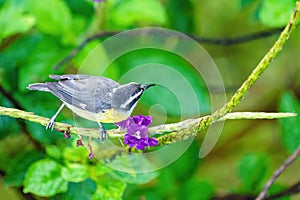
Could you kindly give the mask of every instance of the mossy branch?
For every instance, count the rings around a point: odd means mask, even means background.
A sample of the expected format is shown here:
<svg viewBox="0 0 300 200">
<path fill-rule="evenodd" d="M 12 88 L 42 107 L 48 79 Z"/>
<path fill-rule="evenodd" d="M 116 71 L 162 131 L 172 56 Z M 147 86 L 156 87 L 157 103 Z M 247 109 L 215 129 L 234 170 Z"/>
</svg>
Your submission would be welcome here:
<svg viewBox="0 0 300 200">
<path fill-rule="evenodd" d="M 150 133 L 159 134 L 170 132 L 174 133 L 179 132 L 184 132 L 187 134 L 191 134 L 190 130 L 196 127 L 200 124 L 206 119 L 211 116 L 205 116 L 200 118 L 194 119 L 189 119 L 176 123 L 166 124 L 150 127 L 149 130 Z M 216 121 L 221 121 L 231 119 L 274 119 L 292 117 L 296 116 L 296 113 L 276 113 L 254 112 L 232 112 L 234 113 L 229 113 Z M 19 118 L 46 126 L 50 119 L 45 117 L 39 116 L 31 112 L 27 112 L 19 109 L 2 107 L 0 105 L 0 115 L 9 116 L 15 118 Z M 75 127 L 71 125 L 63 123 L 57 122 L 55 124 L 55 130 L 59 132 L 64 132 L 66 131 L 73 134 L 85 136 L 91 136 L 96 138 L 99 137 L 99 130 L 92 128 L 87 128 Z M 107 130 L 109 137 L 112 138 L 122 137 L 126 133 L 118 129 L 113 129 L 111 130 Z"/>
</svg>

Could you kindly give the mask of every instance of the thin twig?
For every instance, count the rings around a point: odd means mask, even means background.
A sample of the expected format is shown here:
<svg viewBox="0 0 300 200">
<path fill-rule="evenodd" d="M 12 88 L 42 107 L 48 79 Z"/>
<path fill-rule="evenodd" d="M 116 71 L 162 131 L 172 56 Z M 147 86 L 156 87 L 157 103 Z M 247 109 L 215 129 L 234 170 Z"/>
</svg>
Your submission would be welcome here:
<svg viewBox="0 0 300 200">
<path fill-rule="evenodd" d="M 214 45 L 221 45 L 226 46 L 243 43 L 272 36 L 273 35 L 280 33 L 283 29 L 284 28 L 276 28 L 269 30 L 265 31 L 261 31 L 247 34 L 231 38 L 213 38 L 201 37 L 193 35 L 189 35 L 189 36 L 198 42 L 203 44 Z M 100 39 L 104 37 L 116 35 L 117 34 L 121 32 L 119 31 L 106 31 L 108 32 L 104 32 L 98 33 L 89 37 L 83 41 L 80 45 L 73 50 L 64 58 L 56 64 L 53 68 L 54 72 L 56 70 L 61 66 L 68 62 L 80 52 L 89 42 Z"/>
<path fill-rule="evenodd" d="M 71 60 L 75 56 L 90 42 L 94 40 L 102 38 L 106 36 L 111 36 L 116 34 L 119 32 L 107 31 L 109 32 L 104 32 L 93 35 L 84 40 L 80 45 L 73 50 L 63 59 L 56 64 L 53 68 L 53 70 L 57 70 L 58 68 Z"/>
<path fill-rule="evenodd" d="M 300 182 L 296 182 L 298 183 L 294 184 L 285 190 L 282 191 L 269 197 L 265 198 L 265 200 L 273 200 L 277 199 L 281 197 L 284 197 L 294 195 L 299 193 L 300 191 Z M 215 196 L 210 199 L 212 200 L 248 200 L 253 200 L 256 198 L 252 195 L 232 194 L 226 194 L 228 195 L 220 196 Z"/>
<path fill-rule="evenodd" d="M 243 35 L 231 38 L 209 38 L 190 35 L 189 36 L 198 42 L 203 44 L 214 45 L 221 45 L 226 46 L 238 44 L 247 42 L 251 41 L 268 37 L 278 34 L 282 31 L 283 31 L 283 28 L 277 28 L 273 29 L 265 31 L 261 31 L 253 33 L 250 33 Z"/>
<path fill-rule="evenodd" d="M 271 186 L 275 181 L 281 174 L 283 171 L 287 169 L 287 167 L 291 165 L 296 159 L 299 156 L 300 152 L 300 145 L 293 153 L 292 155 L 288 157 L 280 167 L 275 171 L 271 177 L 267 182 L 264 187 L 264 188 L 255 200 L 263 200 L 265 197 L 268 191 Z"/>
<path fill-rule="evenodd" d="M 4 88 L 1 84 L 0 86 L 0 93 L 4 95 L 2 96 L 4 96 L 12 103 L 15 108 L 23 110 L 22 106 L 21 106 L 17 100 L 5 89 Z"/>
</svg>

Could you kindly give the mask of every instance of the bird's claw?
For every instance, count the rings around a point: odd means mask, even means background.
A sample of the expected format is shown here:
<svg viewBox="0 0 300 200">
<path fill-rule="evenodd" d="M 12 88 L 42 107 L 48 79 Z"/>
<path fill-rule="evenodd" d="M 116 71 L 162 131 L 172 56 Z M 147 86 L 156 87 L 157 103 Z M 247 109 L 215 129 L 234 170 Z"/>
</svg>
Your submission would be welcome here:
<svg viewBox="0 0 300 200">
<path fill-rule="evenodd" d="M 99 127 L 100 134 L 99 138 L 100 142 L 104 142 L 104 139 L 108 139 L 108 135 L 106 131 L 103 127 Z"/>
<path fill-rule="evenodd" d="M 50 129 L 53 130 L 55 125 L 55 123 L 54 119 L 51 118 L 49 122 L 47 123 L 46 128 L 46 129 Z"/>
</svg>

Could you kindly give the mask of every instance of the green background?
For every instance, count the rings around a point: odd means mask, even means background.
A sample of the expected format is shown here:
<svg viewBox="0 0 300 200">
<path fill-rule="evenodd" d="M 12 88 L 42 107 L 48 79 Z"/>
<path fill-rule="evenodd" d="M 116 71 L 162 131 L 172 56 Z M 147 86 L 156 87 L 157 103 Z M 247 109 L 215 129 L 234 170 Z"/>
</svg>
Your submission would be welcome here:
<svg viewBox="0 0 300 200">
<path fill-rule="evenodd" d="M 174 163 L 154 173 L 144 174 L 131 174 L 119 172 L 111 169 L 94 159 L 88 161 L 86 148 L 75 148 L 76 136 L 66 141 L 61 133 L 46 131 L 41 125 L 25 122 L 27 132 L 20 125 L 19 121 L 8 117 L 0 116 L 0 191 L 2 199 L 41 199 L 45 197 L 51 199 L 206 199 L 225 196 L 231 194 L 251 197 L 256 196 L 276 168 L 300 145 L 300 119 L 299 115 L 295 118 L 280 120 L 245 120 L 227 121 L 217 144 L 208 156 L 200 160 L 198 154 L 204 135 L 200 134 L 185 153 Z M 49 81 L 48 74 L 61 74 L 76 73 L 84 59 L 93 48 L 105 37 L 90 43 L 71 61 L 55 70 L 53 66 L 66 56 L 85 39 L 94 34 L 109 31 L 120 31 L 149 26 L 162 27 L 205 38 L 225 40 L 252 33 L 283 27 L 287 22 L 295 4 L 295 0 L 113 0 L 108 0 L 103 3 L 96 3 L 86 0 L 0 0 L 0 84 L 9 94 L 0 93 L 0 106 L 18 107 L 49 118 L 61 104 L 52 94 L 28 91 L 26 88 L 29 83 Z M 300 112 L 300 61 L 299 57 L 300 39 L 299 27 L 293 33 L 283 50 L 234 111 Z M 214 60 L 223 78 L 228 99 L 247 77 L 273 44 L 279 34 L 275 34 L 269 37 L 229 45 L 200 42 Z M 208 114 L 210 109 L 206 88 L 203 83 L 193 72 L 188 64 L 164 52 L 146 50 L 132 53 L 116 61 L 106 76 L 116 80 L 132 66 L 145 62 L 143 55 L 148 53 L 150 61 L 159 61 L 184 73 L 196 91 L 203 114 Z M 146 114 L 151 105 L 159 102 L 165 109 L 168 122 L 177 122 L 180 118 L 179 104 L 174 96 L 166 91 L 157 89 L 157 96 L 145 94 L 133 114 Z M 274 195 L 299 181 L 299 160 L 283 173 L 270 190 Z M 73 115 L 67 108 L 58 116 L 58 121 L 73 124 Z M 298 195 L 281 199 L 298 199 Z M 7 96 L 12 97 L 19 105 L 14 104 Z"/>
</svg>

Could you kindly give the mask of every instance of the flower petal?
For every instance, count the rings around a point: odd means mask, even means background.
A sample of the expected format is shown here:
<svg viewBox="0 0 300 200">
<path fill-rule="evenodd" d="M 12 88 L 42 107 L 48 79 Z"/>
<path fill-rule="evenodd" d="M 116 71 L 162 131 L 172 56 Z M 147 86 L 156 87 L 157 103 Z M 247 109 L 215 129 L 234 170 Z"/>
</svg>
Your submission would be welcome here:
<svg viewBox="0 0 300 200">
<path fill-rule="evenodd" d="M 142 125 L 147 126 L 149 126 L 152 122 L 152 116 L 143 116 L 143 120 Z"/>
<path fill-rule="evenodd" d="M 151 146 L 157 146 L 158 144 L 158 140 L 155 138 L 148 138 L 148 145 Z"/>
</svg>

